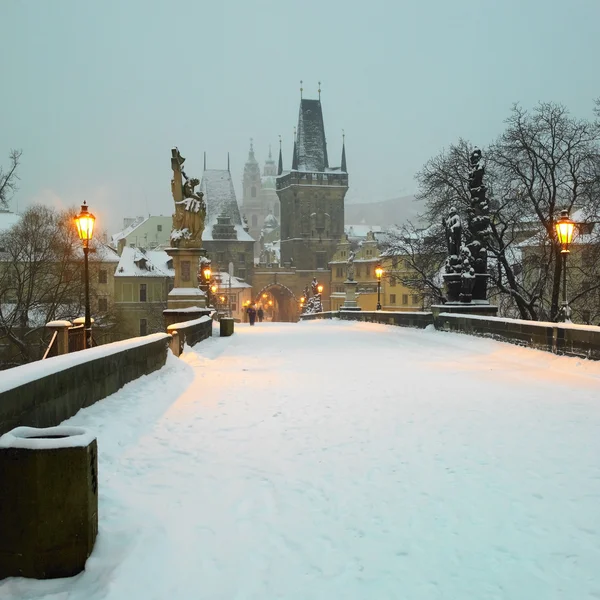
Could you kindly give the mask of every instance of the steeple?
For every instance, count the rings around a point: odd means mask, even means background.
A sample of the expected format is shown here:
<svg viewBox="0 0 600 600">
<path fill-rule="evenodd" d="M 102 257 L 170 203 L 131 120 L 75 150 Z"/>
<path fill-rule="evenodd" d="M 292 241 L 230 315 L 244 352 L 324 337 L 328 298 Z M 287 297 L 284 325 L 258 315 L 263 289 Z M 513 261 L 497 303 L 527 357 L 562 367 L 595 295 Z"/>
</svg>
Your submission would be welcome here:
<svg viewBox="0 0 600 600">
<path fill-rule="evenodd" d="M 282 149 L 281 135 L 280 137 L 279 135 L 279 144 L 280 146 L 279 151 L 278 170 L 277 172 L 278 176 L 282 174 L 283 170 Z"/>
<path fill-rule="evenodd" d="M 275 162 L 272 157 L 271 145 L 269 145 L 269 151 L 268 158 L 265 162 L 263 173 L 264 176 L 275 176 L 277 173 Z"/>
<path fill-rule="evenodd" d="M 253 163 L 257 162 L 255 158 L 253 144 L 253 138 L 250 138 L 250 146 L 248 158 L 247 163 Z"/>
<path fill-rule="evenodd" d="M 341 166 L 340 168 L 342 172 L 347 172 L 346 156 L 345 149 L 345 133 L 343 133 L 343 142 L 342 151 Z"/>
</svg>

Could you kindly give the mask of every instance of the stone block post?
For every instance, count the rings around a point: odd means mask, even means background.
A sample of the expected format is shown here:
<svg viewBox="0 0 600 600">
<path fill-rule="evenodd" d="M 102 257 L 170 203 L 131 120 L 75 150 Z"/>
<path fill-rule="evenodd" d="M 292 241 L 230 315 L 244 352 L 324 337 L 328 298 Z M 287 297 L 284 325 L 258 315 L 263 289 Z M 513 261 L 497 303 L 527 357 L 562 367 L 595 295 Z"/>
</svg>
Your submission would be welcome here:
<svg viewBox="0 0 600 600">
<path fill-rule="evenodd" d="M 27 427 L 17 427 L 0 437 L 0 555 L 0 579 L 13 576 L 43 579 L 70 577 L 82 572 L 92 551 L 98 531 L 98 488 L 97 443 L 94 435 L 82 428 L 60 426 L 42 429 Z"/>
<path fill-rule="evenodd" d="M 73 325 L 68 321 L 62 320 L 48 322 L 45 327 L 50 330 L 51 334 L 57 333 L 56 344 L 57 342 L 57 355 L 67 354 L 69 347 L 68 339 L 69 333 L 68 335 L 69 328 Z"/>
</svg>

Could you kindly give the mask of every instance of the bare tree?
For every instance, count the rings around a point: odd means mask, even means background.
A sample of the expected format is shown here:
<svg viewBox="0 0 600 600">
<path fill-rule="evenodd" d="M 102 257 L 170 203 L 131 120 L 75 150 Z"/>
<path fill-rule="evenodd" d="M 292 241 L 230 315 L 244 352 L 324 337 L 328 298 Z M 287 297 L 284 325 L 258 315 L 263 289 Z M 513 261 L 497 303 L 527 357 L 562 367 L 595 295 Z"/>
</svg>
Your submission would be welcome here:
<svg viewBox="0 0 600 600">
<path fill-rule="evenodd" d="M 12 149 L 9 154 L 9 165 L 6 171 L 0 166 L 0 209 L 7 210 L 9 206 L 8 204 L 11 197 L 17 189 L 18 173 L 18 168 L 22 151 Z"/>
<path fill-rule="evenodd" d="M 3 250 L 0 260 L 0 335 L 8 341 L 14 363 L 26 362 L 37 358 L 41 347 L 45 323 L 55 319 L 72 319 L 80 315 L 82 310 L 82 262 L 78 255 L 80 244 L 72 223 L 72 214 L 68 212 L 60 213 L 51 208 L 40 206 L 31 206 L 23 215 L 18 223 L 0 235 L 0 246 Z"/>
<path fill-rule="evenodd" d="M 508 314 L 514 312 L 523 319 L 557 319 L 559 312 L 559 290 L 561 269 L 560 252 L 554 229 L 554 222 L 560 209 L 582 208 L 585 222 L 597 220 L 600 191 L 600 128 L 596 122 L 575 119 L 560 105 L 545 102 L 530 113 L 515 105 L 507 122 L 506 130 L 483 154 L 487 158 L 486 182 L 490 203 L 491 231 L 489 253 L 490 293 Z M 468 179 L 469 157 L 474 147 L 461 138 L 457 143 L 427 162 L 417 176 L 419 191 L 417 198 L 426 202 L 425 220 L 435 227 L 447 214 L 452 205 L 466 221 L 469 202 Z M 527 253 L 522 246 L 525 240 L 534 236 L 535 252 Z"/>
</svg>

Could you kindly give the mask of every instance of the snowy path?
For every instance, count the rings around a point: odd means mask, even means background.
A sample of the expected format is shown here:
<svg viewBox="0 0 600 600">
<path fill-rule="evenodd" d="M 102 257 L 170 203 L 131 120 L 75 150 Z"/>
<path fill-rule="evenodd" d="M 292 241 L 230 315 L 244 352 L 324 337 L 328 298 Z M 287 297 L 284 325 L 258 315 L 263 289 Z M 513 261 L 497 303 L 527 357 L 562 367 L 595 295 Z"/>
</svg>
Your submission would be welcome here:
<svg viewBox="0 0 600 600">
<path fill-rule="evenodd" d="M 13 578 L 0 583 L 0 599 L 93 600 L 365 599 L 449 600 L 583 600 L 600 599 L 600 365 L 455 334 L 336 321 L 240 326 L 232 338 L 206 340 L 180 360 L 170 357 L 166 367 L 75 416 L 69 423 L 87 426 L 98 433 L 100 468 L 100 534 L 85 573 L 73 579 L 41 582 Z"/>
</svg>

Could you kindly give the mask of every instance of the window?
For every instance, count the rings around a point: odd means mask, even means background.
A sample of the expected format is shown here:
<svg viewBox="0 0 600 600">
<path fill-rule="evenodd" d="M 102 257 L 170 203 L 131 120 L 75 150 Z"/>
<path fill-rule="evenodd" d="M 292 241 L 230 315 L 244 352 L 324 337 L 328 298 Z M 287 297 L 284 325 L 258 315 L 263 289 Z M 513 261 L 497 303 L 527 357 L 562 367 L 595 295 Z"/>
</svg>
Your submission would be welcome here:
<svg viewBox="0 0 600 600">
<path fill-rule="evenodd" d="M 251 189 L 251 197 L 254 198 L 255 198 L 257 194 L 257 190 L 255 186 L 252 186 Z"/>
<path fill-rule="evenodd" d="M 396 294 L 390 294 L 390 304 L 396 304 Z"/>
<path fill-rule="evenodd" d="M 361 276 L 361 270 L 360 266 L 357 265 L 355 270 L 355 274 L 357 278 L 360 278 Z"/>
<path fill-rule="evenodd" d="M 365 277 L 370 277 L 370 266 L 367 265 L 365 268 Z"/>
<path fill-rule="evenodd" d="M 402 294 L 402 304 L 404 305 L 408 305 L 408 294 Z"/>
<path fill-rule="evenodd" d="M 419 295 L 413 294 L 412 297 L 412 304 L 414 305 L 418 305 L 419 303 Z"/>
<path fill-rule="evenodd" d="M 217 263 L 220 265 L 224 265 L 225 261 L 224 254 L 224 252 L 217 252 Z"/>
<path fill-rule="evenodd" d="M 326 265 L 326 259 L 325 252 L 316 252 L 316 268 L 319 269 L 324 269 Z"/>
<path fill-rule="evenodd" d="M 139 326 L 140 336 L 144 336 L 147 335 L 147 319 L 143 318 L 139 320 Z"/>
<path fill-rule="evenodd" d="M 237 277 L 240 279 L 244 280 L 246 277 L 246 269 L 244 268 L 238 268 L 237 273 Z"/>
<path fill-rule="evenodd" d="M 336 277 L 343 277 L 344 275 L 343 271 L 343 267 L 336 267 Z"/>
<path fill-rule="evenodd" d="M 238 262 L 242 264 L 245 264 L 246 257 L 245 253 L 238 253 Z"/>
<path fill-rule="evenodd" d="M 191 280 L 191 268 L 190 261 L 181 261 L 181 277 L 182 281 L 186 282 Z"/>
<path fill-rule="evenodd" d="M 251 222 L 253 227 L 257 227 L 258 225 L 258 219 L 257 215 L 252 215 Z"/>
<path fill-rule="evenodd" d="M 98 279 L 98 283 L 101 284 L 107 284 L 107 270 L 103 269 L 102 268 L 99 272 Z"/>
<path fill-rule="evenodd" d="M 98 308 L 99 312 L 106 312 L 108 309 L 108 302 L 107 298 L 101 296 L 98 300 Z"/>
<path fill-rule="evenodd" d="M 157 226 L 157 230 L 158 232 L 162 232 L 162 224 L 158 224 Z"/>
<path fill-rule="evenodd" d="M 390 287 L 395 287 L 396 285 L 396 278 L 394 277 L 390 277 Z"/>
<path fill-rule="evenodd" d="M 139 301 L 142 302 L 146 302 L 147 300 L 147 284 L 140 284 L 139 297 Z"/>
</svg>

